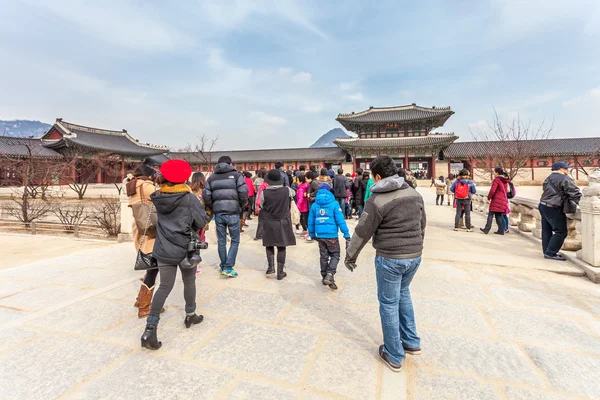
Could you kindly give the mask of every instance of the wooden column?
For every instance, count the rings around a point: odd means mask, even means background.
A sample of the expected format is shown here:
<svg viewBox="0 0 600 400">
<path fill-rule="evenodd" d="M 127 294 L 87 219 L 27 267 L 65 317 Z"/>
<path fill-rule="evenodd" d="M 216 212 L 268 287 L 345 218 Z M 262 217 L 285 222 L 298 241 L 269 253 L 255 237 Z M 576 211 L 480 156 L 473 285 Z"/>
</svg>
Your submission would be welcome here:
<svg viewBox="0 0 600 400">
<path fill-rule="evenodd" d="M 530 161 L 531 165 L 531 171 L 532 181 L 536 180 L 535 179 L 534 164 L 534 160 L 532 157 Z"/>
<path fill-rule="evenodd" d="M 121 177 L 121 181 L 123 181 L 125 178 L 125 161 L 123 158 L 121 161 L 121 169 L 120 173 Z"/>
<path fill-rule="evenodd" d="M 430 179 L 435 177 L 436 169 L 436 159 L 435 155 L 432 155 L 431 160 L 432 160 L 431 164 L 430 173 Z"/>
<path fill-rule="evenodd" d="M 574 161 L 576 176 L 576 180 L 579 180 L 579 176 L 578 171 L 579 173 L 578 169 L 579 170 L 578 168 L 577 157 L 574 157 Z"/>
<path fill-rule="evenodd" d="M 447 177 L 449 177 L 451 173 L 451 161 L 450 159 L 446 160 L 448 161 L 447 173 Z"/>
<path fill-rule="evenodd" d="M 410 169 L 409 165 L 408 150 L 405 150 L 404 163 L 404 169 L 406 170 Z"/>
<path fill-rule="evenodd" d="M 97 174 L 97 182 L 95 183 L 99 184 L 103 183 L 102 180 L 102 170 L 100 169 Z"/>
</svg>

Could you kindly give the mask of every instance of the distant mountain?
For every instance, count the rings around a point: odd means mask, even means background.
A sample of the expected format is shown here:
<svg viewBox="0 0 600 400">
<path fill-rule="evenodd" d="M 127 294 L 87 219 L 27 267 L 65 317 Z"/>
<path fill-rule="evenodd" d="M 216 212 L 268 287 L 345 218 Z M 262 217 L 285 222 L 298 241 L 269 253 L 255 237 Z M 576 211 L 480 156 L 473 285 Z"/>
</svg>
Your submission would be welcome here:
<svg viewBox="0 0 600 400">
<path fill-rule="evenodd" d="M 21 137 L 39 137 L 46 133 L 51 126 L 51 125 L 38 121 L 28 120 L 20 120 L 4 121 L 0 120 L 0 136 Z"/>
<path fill-rule="evenodd" d="M 326 133 L 319 138 L 314 144 L 310 146 L 311 148 L 326 147 L 335 147 L 334 140 L 340 138 L 344 139 L 352 137 L 347 134 L 340 128 L 335 128 Z"/>
</svg>

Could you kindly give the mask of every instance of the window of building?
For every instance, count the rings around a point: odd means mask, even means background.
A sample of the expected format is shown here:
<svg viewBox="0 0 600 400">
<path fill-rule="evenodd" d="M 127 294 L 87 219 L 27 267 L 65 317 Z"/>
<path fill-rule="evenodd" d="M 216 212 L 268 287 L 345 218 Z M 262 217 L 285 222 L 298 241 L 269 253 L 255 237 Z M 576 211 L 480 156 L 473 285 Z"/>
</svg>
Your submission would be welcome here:
<svg viewBox="0 0 600 400">
<path fill-rule="evenodd" d="M 548 161 L 537 161 L 536 165 L 539 167 L 547 167 L 548 165 Z"/>
<path fill-rule="evenodd" d="M 204 172 L 208 172 L 209 169 L 208 166 L 204 166 L 203 168 L 202 166 L 202 171 Z"/>
</svg>

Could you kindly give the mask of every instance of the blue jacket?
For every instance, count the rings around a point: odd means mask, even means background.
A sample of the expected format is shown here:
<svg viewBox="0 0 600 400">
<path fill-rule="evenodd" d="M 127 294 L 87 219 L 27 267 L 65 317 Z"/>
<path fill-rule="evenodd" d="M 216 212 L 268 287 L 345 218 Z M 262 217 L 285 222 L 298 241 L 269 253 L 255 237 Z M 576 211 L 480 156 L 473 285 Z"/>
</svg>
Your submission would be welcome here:
<svg viewBox="0 0 600 400">
<path fill-rule="evenodd" d="M 472 195 L 476 193 L 476 187 L 473 181 L 464 178 L 459 180 L 455 180 L 450 189 L 451 193 L 455 193 L 456 188 L 457 184 L 459 181 L 464 184 L 468 184 L 469 186 L 469 200 L 472 196 Z"/>
<path fill-rule="evenodd" d="M 311 238 L 316 238 L 331 239 L 338 238 L 338 228 L 341 230 L 345 238 L 350 239 L 350 234 L 344 216 L 340 207 L 333 194 L 327 190 L 318 190 L 315 202 L 310 209 L 308 225 L 308 231 Z"/>
</svg>

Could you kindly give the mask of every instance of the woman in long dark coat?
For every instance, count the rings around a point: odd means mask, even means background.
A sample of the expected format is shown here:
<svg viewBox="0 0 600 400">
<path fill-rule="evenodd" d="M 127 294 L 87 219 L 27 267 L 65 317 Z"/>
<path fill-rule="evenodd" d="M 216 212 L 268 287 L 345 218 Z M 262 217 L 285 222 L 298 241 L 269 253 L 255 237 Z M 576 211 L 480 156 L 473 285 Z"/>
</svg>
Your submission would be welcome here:
<svg viewBox="0 0 600 400">
<path fill-rule="evenodd" d="M 275 246 L 277 249 L 277 279 L 281 280 L 287 276 L 284 270 L 286 258 L 286 247 L 296 245 L 296 241 L 293 229 L 290 210 L 291 203 L 295 195 L 295 191 L 288 187 L 284 186 L 283 178 L 279 170 L 273 169 L 264 177 L 269 186 L 261 193 L 260 200 L 260 205 L 261 211 L 260 215 L 263 231 L 263 245 L 266 249 L 268 268 L 265 274 L 271 274 L 275 273 Z"/>
</svg>

